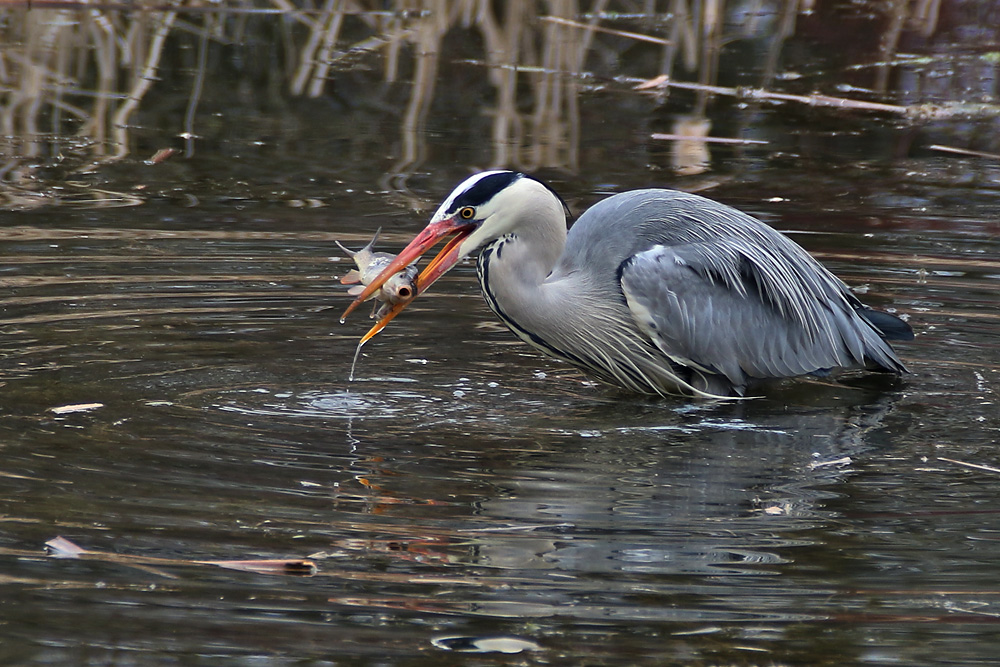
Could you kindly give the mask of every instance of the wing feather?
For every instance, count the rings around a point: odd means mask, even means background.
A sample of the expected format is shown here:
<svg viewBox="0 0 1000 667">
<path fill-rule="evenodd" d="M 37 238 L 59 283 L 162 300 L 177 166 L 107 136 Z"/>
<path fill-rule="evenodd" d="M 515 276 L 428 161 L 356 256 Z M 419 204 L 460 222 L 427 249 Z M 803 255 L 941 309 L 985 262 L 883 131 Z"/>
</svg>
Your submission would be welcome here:
<svg viewBox="0 0 1000 667">
<path fill-rule="evenodd" d="M 903 368 L 899 360 L 870 324 L 856 313 L 849 294 L 830 294 L 830 284 L 821 284 L 780 257 L 738 239 L 719 239 L 672 246 L 656 245 L 631 257 L 623 264 L 620 273 L 622 290 L 637 325 L 666 356 L 702 372 L 724 375 L 734 386 L 742 387 L 752 378 L 773 378 L 823 372 L 831 368 L 875 364 L 888 368 Z"/>
</svg>

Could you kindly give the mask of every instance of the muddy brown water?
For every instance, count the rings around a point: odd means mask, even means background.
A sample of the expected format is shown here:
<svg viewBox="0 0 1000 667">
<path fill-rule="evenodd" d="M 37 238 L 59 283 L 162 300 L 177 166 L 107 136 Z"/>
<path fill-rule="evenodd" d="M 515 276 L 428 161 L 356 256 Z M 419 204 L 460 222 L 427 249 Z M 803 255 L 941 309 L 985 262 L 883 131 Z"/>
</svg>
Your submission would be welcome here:
<svg viewBox="0 0 1000 667">
<path fill-rule="evenodd" d="M 774 384 L 756 399 L 733 405 L 639 397 L 611 391 L 521 344 L 494 319 L 479 295 L 472 264 L 462 264 L 363 349 L 353 383 L 346 381 L 357 340 L 369 324 L 361 311 L 341 326 L 347 290 L 333 278 L 347 270 L 333 240 L 358 247 L 382 226 L 382 249 L 400 249 L 457 181 L 509 148 L 494 141 L 480 103 L 450 89 L 414 134 L 399 129 L 406 99 L 391 91 L 377 102 L 357 91 L 358 72 L 339 73 L 337 94 L 315 100 L 283 95 L 264 105 L 266 85 L 225 69 L 205 90 L 202 132 L 193 155 L 146 163 L 182 123 L 190 59 L 165 60 L 161 89 L 151 90 L 133 127 L 132 154 L 69 177 L 48 161 L 37 186 L 18 183 L 0 216 L 0 587 L 0 662 L 7 664 L 741 664 L 993 664 L 1000 649 L 1000 479 L 997 328 L 1000 309 L 1000 198 L 995 161 L 947 156 L 918 147 L 966 135 L 952 124 L 915 128 L 875 116 L 824 117 L 782 107 L 712 106 L 715 135 L 749 128 L 774 144 L 760 148 L 713 147 L 708 171 L 684 178 L 668 171 L 670 155 L 647 135 L 689 102 L 640 97 L 627 86 L 580 92 L 576 144 L 539 168 L 578 212 L 608 192 L 652 184 L 693 189 L 749 211 L 797 239 L 872 304 L 908 315 L 918 338 L 896 346 L 912 373 L 900 379 L 854 373 Z M 308 558 L 318 566 L 313 577 L 224 569 L 198 561 Z M 78 559 L 48 557 L 43 545 L 59 535 L 94 553 Z M 483 66 L 466 63 L 444 71 L 474 83 Z M 415 135 L 420 163 L 398 169 Z"/>
</svg>

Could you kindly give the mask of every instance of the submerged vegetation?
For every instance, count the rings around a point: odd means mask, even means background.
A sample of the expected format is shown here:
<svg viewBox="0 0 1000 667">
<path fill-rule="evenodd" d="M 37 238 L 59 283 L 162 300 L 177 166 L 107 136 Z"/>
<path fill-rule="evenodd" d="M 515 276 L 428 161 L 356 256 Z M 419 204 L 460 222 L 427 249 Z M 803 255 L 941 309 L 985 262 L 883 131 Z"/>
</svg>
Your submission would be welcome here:
<svg viewBox="0 0 1000 667">
<path fill-rule="evenodd" d="M 671 91 L 686 87 L 686 95 L 670 105 L 672 127 L 658 135 L 673 141 L 669 166 L 681 175 L 706 169 L 708 140 L 753 141 L 750 136 L 712 137 L 711 105 L 721 94 L 751 105 L 779 103 L 898 116 L 907 122 L 997 117 L 990 85 L 998 65 L 995 50 L 987 48 L 994 29 L 981 27 L 979 36 L 953 49 L 950 27 L 992 10 L 970 3 L 952 5 L 947 23 L 940 0 L 897 3 L 859 3 L 847 9 L 812 0 L 725 2 L 718 0 L 669 0 L 665 2 L 430 0 L 292 2 L 287 0 L 192 3 L 146 0 L 130 4 L 54 2 L 7 3 L 0 12 L 0 122 L 4 159 L 0 174 L 9 206 L 30 206 L 73 191 L 73 178 L 54 190 L 39 169 L 58 166 L 65 177 L 150 149 L 137 141 L 135 132 L 154 125 L 191 157 L 199 140 L 219 129 L 205 118 L 204 106 L 291 105 L 293 100 L 325 98 L 352 106 L 394 107 L 395 126 L 388 186 L 418 169 L 427 156 L 425 125 L 432 111 L 448 104 L 477 105 L 486 123 L 481 131 L 491 148 L 490 164 L 529 169 L 577 169 L 581 147 L 581 95 L 602 90 L 667 103 Z M 790 50 L 829 47 L 828 71 L 797 71 Z M 719 63 L 726 58 L 752 59 L 753 79 L 727 77 Z M 993 141 L 955 148 L 997 152 L 996 132 Z M 458 65 L 479 72 L 478 78 L 452 72 Z M 824 27 L 831 14 L 840 16 L 839 28 Z M 950 46 L 936 50 L 935 35 Z"/>
</svg>

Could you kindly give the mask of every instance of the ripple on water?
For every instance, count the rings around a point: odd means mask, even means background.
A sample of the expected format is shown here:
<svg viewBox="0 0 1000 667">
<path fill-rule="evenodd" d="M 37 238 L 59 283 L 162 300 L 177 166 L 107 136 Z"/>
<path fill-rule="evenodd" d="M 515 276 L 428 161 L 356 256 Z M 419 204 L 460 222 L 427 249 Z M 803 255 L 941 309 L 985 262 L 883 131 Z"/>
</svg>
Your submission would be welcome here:
<svg viewBox="0 0 1000 667">
<path fill-rule="evenodd" d="M 405 408 L 397 393 L 364 393 L 347 390 L 330 392 L 311 390 L 301 392 L 273 391 L 265 388 L 224 390 L 214 406 L 218 410 L 246 415 L 312 419 L 348 419 L 362 417 L 376 419 L 386 419 L 398 416 Z M 412 403 L 412 394 L 404 397 Z"/>
<path fill-rule="evenodd" d="M 992 569 L 989 522 L 967 508 L 988 505 L 995 495 L 979 470 L 954 471 L 914 454 L 990 463 L 993 395 L 998 379 L 994 337 L 997 267 L 991 259 L 970 260 L 960 236 L 948 231 L 949 251 L 906 243 L 869 257 L 831 245 L 825 258 L 850 284 L 862 283 L 873 306 L 896 304 L 914 316 L 919 339 L 898 349 L 918 374 L 898 385 L 867 380 L 796 381 L 742 405 L 710 405 L 626 397 L 588 384 L 576 374 L 486 330 L 452 338 L 485 317 L 464 307 L 468 293 L 443 281 L 432 302 L 370 348 L 355 382 L 346 382 L 356 337 L 330 334 L 332 320 L 309 309 L 331 301 L 324 242 L 274 237 L 204 242 L 199 230 L 149 246 L 142 237 L 100 247 L 94 237 L 70 256 L 45 244 L 5 254 L 21 274 L 5 273 L 3 340 L 5 411 L 30 418 L 7 422 L 7 532 L 32 547 L 67 529 L 88 549 L 112 542 L 120 552 L 212 558 L 332 554 L 310 582 L 261 581 L 244 573 L 218 575 L 212 587 L 190 572 L 139 600 L 104 584 L 112 570 L 79 576 L 102 586 L 83 604 L 69 605 L 56 586 L 35 614 L 76 613 L 81 637 L 100 637 L 102 623 L 124 604 L 159 627 L 176 627 L 158 612 L 183 607 L 193 635 L 206 621 L 271 634 L 278 595 L 290 620 L 325 614 L 353 633 L 370 632 L 380 650 L 410 624 L 425 634 L 427 617 L 439 619 L 450 649 L 516 650 L 521 644 L 472 642 L 486 622 L 499 633 L 523 629 L 525 618 L 555 634 L 620 637 L 632 629 L 660 650 L 657 632 L 743 627 L 780 634 L 786 626 L 881 604 L 887 618 L 932 618 L 925 596 L 957 603 L 955 582 L 987 583 Z M 101 401 L 101 410 L 57 415 L 40 409 Z M 901 573 L 902 585 L 878 592 L 887 574 Z M 393 632 L 369 629 L 374 617 L 385 617 Z M 114 576 L 135 576 L 145 587 L 149 573 L 136 570 Z M 56 577 L 70 569 L 46 562 Z M 25 558 L 7 567 L 39 567 Z M 914 518 L 913 505 L 932 510 Z"/>
</svg>

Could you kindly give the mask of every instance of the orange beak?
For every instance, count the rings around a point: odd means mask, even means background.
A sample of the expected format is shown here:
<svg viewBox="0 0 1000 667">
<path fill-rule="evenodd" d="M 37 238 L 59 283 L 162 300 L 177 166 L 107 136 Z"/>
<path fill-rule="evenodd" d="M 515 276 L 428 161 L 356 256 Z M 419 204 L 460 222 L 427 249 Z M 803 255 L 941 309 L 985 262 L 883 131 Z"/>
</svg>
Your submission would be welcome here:
<svg viewBox="0 0 1000 667">
<path fill-rule="evenodd" d="M 341 318 L 342 324 L 348 315 L 379 289 L 394 274 L 404 269 L 429 251 L 440 239 L 453 234 L 455 235 L 418 276 L 416 282 L 416 295 L 418 296 L 459 261 L 459 245 L 475 229 L 475 225 L 460 222 L 452 217 L 428 224 L 366 288 L 355 299 L 344 312 Z M 410 303 L 411 300 L 394 305 L 362 338 L 360 344 L 364 344 L 378 333 Z"/>
</svg>

